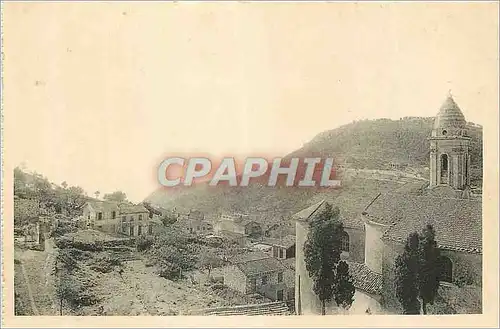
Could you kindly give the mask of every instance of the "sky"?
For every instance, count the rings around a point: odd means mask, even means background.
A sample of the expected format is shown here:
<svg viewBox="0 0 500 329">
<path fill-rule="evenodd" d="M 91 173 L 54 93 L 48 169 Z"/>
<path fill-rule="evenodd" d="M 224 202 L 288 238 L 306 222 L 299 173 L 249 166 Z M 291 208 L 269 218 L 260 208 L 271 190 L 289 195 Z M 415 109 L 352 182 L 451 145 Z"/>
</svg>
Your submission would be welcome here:
<svg viewBox="0 0 500 329">
<path fill-rule="evenodd" d="M 435 116 L 450 90 L 468 120 L 483 125 L 485 130 L 498 115 L 498 3 L 185 3 L 136 2 L 108 3 L 27 3 L 9 2 L 4 4 L 4 156 L 11 168 L 21 163 L 56 182 L 82 186 L 90 196 L 97 189 L 103 194 L 123 190 L 131 201 L 139 202 L 159 186 L 154 174 L 160 162 L 170 154 L 183 153 L 225 155 L 261 154 L 282 156 L 300 147 L 320 132 L 360 119 L 387 118 L 397 119 L 406 116 Z"/>
</svg>

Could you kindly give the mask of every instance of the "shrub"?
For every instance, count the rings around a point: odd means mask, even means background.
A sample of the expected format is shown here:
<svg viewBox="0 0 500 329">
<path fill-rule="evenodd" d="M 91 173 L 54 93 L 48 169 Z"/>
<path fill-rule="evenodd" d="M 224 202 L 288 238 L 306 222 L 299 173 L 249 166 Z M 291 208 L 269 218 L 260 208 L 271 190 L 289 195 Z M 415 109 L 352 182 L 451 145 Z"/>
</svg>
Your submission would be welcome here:
<svg viewBox="0 0 500 329">
<path fill-rule="evenodd" d="M 107 253 L 106 254 L 100 255 L 95 258 L 90 266 L 91 269 L 98 272 L 103 273 L 108 273 L 112 271 L 117 267 L 123 266 L 122 265 L 122 261 L 115 254 L 111 254 Z"/>
<path fill-rule="evenodd" d="M 61 249 L 70 248 L 74 248 L 85 251 L 102 251 L 103 249 L 103 244 L 101 241 L 89 242 L 85 242 L 66 237 L 62 237 L 55 240 L 56 246 Z"/>
<path fill-rule="evenodd" d="M 136 241 L 136 247 L 137 251 L 141 251 L 140 252 L 148 250 L 152 247 L 153 243 L 153 239 L 148 237 L 140 236 Z"/>
</svg>

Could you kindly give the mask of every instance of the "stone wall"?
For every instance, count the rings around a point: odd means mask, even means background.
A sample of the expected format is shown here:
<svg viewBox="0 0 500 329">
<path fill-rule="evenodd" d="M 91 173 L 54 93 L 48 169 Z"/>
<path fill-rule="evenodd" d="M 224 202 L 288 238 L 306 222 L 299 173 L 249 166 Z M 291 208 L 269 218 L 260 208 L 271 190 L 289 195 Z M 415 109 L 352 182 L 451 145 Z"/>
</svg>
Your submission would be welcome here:
<svg viewBox="0 0 500 329">
<path fill-rule="evenodd" d="M 248 293 L 247 292 L 247 283 L 248 285 L 247 279 L 241 271 L 236 266 L 232 265 L 226 267 L 222 270 L 224 278 L 224 284 L 229 287 L 244 294 Z"/>
</svg>

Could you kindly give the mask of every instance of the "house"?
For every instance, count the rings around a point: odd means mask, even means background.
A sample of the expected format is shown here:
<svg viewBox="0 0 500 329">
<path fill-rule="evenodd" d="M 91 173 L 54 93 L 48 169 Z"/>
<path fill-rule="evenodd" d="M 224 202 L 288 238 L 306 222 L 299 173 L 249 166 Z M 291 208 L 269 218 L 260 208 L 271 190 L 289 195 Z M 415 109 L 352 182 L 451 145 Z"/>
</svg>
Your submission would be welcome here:
<svg viewBox="0 0 500 329">
<path fill-rule="evenodd" d="M 218 236 L 222 237 L 223 239 L 228 241 L 241 247 L 244 247 L 246 244 L 246 236 L 243 234 L 237 233 L 230 231 L 226 231 L 222 230 L 222 231 L 217 232 Z"/>
<path fill-rule="evenodd" d="M 83 219 L 86 223 L 86 227 L 99 230 L 111 234 L 122 234 L 130 236 L 150 235 L 157 231 L 162 225 L 161 221 L 155 218 L 151 219 L 149 210 L 142 204 L 136 205 L 129 203 L 121 203 L 105 201 L 88 201 L 83 208 Z"/>
<path fill-rule="evenodd" d="M 289 273 L 290 271 L 282 265 L 280 261 L 264 253 L 256 252 L 252 252 L 237 256 L 230 260 L 231 264 L 223 269 L 224 284 L 231 288 L 244 294 L 249 294 L 258 293 L 272 300 L 277 300 L 282 301 L 292 299 L 294 295 L 293 288 L 285 279 L 285 272 Z"/>
<path fill-rule="evenodd" d="M 198 219 L 194 219 L 187 217 L 189 218 L 178 220 L 175 224 L 176 226 L 181 228 L 181 229 L 194 234 L 205 234 L 211 232 L 213 229 L 213 225 L 207 221 Z"/>
<path fill-rule="evenodd" d="M 86 223 L 86 228 L 97 229 L 106 232 L 116 232 L 118 222 L 118 218 L 120 210 L 117 202 L 113 202 L 101 201 L 87 201 L 83 208 L 83 218 Z"/>
<path fill-rule="evenodd" d="M 295 258 L 295 235 L 288 235 L 282 238 L 265 238 L 262 243 L 265 244 L 270 245 L 272 249 L 272 256 L 279 259 L 284 259 Z"/>
<path fill-rule="evenodd" d="M 149 218 L 151 219 L 156 218 L 160 219 L 167 215 L 173 215 L 177 216 L 171 211 L 169 211 L 160 207 L 152 205 L 152 204 L 145 202 L 144 201 L 143 205 L 149 212 Z"/>
<path fill-rule="evenodd" d="M 261 225 L 257 222 L 251 219 L 248 215 L 240 214 L 234 214 L 232 215 L 222 215 L 219 220 L 216 224 L 214 230 L 217 232 L 225 231 L 239 234 L 250 237 L 257 237 L 262 235 L 263 231 Z"/>
<path fill-rule="evenodd" d="M 406 184 L 392 191 L 381 193 L 371 198 L 357 216 L 341 208 L 341 214 L 346 232 L 341 244 L 356 288 L 353 304 L 349 310 L 351 314 L 379 313 L 383 310 L 391 312 L 401 313 L 401 306 L 395 295 L 394 285 L 395 260 L 403 251 L 408 235 L 414 232 L 421 232 L 428 224 L 432 225 L 436 233 L 436 241 L 440 250 L 440 289 L 455 289 L 457 294 L 465 293 L 467 289 L 475 289 L 482 295 L 482 197 L 472 195 L 470 185 L 470 174 L 471 156 L 469 152 L 470 139 L 468 129 L 463 113 L 450 95 L 441 108 L 435 119 L 430 138 L 430 179 L 427 183 L 418 182 Z M 303 249 L 309 230 L 309 225 L 325 207 L 326 201 L 322 200 L 292 216 L 296 224 L 296 290 L 295 307 L 297 314 L 321 314 L 321 304 L 313 291 L 313 283 L 306 268 Z M 336 305 L 332 302 L 327 305 L 327 314 L 336 313 Z M 465 308 L 462 312 L 481 312 L 476 309 L 470 311 Z M 343 202 L 348 203 L 350 198 L 344 198 Z M 448 303 L 444 296 L 441 303 Z M 463 288 L 463 281 L 469 286 Z"/>
</svg>

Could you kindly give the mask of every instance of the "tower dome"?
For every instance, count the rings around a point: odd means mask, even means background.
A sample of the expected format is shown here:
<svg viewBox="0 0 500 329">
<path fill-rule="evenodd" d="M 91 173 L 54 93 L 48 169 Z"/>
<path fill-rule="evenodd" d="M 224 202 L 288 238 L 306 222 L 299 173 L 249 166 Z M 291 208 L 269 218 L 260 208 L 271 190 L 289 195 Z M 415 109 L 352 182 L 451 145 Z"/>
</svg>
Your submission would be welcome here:
<svg viewBox="0 0 500 329">
<path fill-rule="evenodd" d="M 449 95 L 441 107 L 435 119 L 433 129 L 433 136 L 462 136 L 466 135 L 466 127 L 467 123 L 463 114 L 451 95 Z"/>
<path fill-rule="evenodd" d="M 440 185 L 448 185 L 455 189 L 461 189 L 470 184 L 470 157 L 469 150 L 470 138 L 467 132 L 467 123 L 463 114 L 450 94 L 444 103 L 435 119 L 430 140 L 430 186 L 433 187 Z"/>
</svg>

